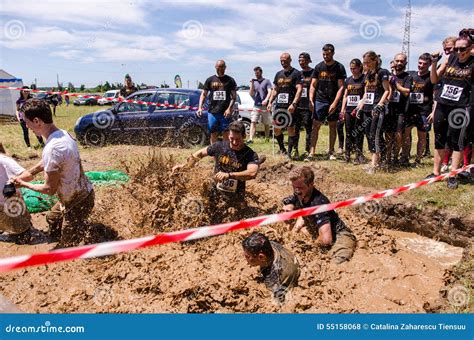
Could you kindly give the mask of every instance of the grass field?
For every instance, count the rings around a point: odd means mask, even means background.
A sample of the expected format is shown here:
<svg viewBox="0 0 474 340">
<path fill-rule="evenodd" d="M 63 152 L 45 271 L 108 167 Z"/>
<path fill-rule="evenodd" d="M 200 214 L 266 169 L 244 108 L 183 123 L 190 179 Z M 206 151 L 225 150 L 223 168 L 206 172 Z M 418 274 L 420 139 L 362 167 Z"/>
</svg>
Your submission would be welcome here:
<svg viewBox="0 0 474 340">
<path fill-rule="evenodd" d="M 318 160 L 314 163 L 330 170 L 335 181 L 380 190 L 391 188 L 421 180 L 432 171 L 432 159 L 424 159 L 422 167 L 406 169 L 393 173 L 385 172 L 378 172 L 372 176 L 366 174 L 361 166 L 356 166 L 339 161 Z M 403 194 L 407 202 L 416 203 L 420 209 L 427 206 L 452 209 L 459 212 L 466 213 L 474 210 L 474 191 L 470 185 L 462 185 L 456 190 L 447 189 L 445 183 L 438 183 L 433 185 L 426 186 L 421 189 L 414 190 Z M 29 159 L 32 153 L 40 154 L 40 149 L 28 150 L 24 143 L 21 128 L 18 123 L 0 125 L 0 140 L 5 146 L 9 154 L 14 154 L 21 159 Z M 98 106 L 75 106 L 71 105 L 67 108 L 64 104 L 57 108 L 57 115 L 54 119 L 57 126 L 68 131 L 73 134 L 74 124 L 80 116 L 105 108 Z M 272 155 L 272 143 L 265 143 L 263 139 L 257 138 L 252 146 L 256 152 Z M 318 153 L 323 155 L 328 148 L 328 127 L 322 126 L 318 146 Z M 184 159 L 189 155 L 189 151 L 185 150 L 167 149 L 175 154 L 178 159 Z M 97 153 L 98 149 L 80 146 L 82 155 Z M 269 156 L 269 162 L 280 161 L 283 158 Z M 36 138 L 30 130 L 30 139 L 33 146 L 36 142 Z M 300 139 L 300 152 L 304 143 L 304 134 Z M 110 156 L 111 166 L 116 161 Z M 366 156 L 370 155 L 366 151 Z M 416 138 L 414 133 L 414 142 Z"/>
</svg>

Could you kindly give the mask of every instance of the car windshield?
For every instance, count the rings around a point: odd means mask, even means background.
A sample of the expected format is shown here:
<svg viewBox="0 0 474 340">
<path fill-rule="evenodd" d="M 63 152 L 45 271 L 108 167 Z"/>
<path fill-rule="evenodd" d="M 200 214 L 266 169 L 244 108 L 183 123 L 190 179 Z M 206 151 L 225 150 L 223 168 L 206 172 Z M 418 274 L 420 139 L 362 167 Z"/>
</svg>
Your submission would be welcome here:
<svg viewBox="0 0 474 340">
<path fill-rule="evenodd" d="M 103 97 L 109 98 L 114 97 L 115 93 L 105 93 L 105 96 Z"/>
</svg>

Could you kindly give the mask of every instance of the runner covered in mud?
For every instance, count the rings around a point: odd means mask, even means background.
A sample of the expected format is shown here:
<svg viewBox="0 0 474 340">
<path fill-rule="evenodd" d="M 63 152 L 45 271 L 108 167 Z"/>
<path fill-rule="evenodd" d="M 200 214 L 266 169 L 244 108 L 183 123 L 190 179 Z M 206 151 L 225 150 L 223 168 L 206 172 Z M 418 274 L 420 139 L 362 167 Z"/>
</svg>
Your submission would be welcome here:
<svg viewBox="0 0 474 340">
<path fill-rule="evenodd" d="M 5 232 L 9 233 L 7 241 L 18 243 L 27 243 L 30 239 L 32 227 L 30 214 L 29 214 L 20 192 L 15 187 L 11 182 L 12 178 L 27 171 L 22 167 L 12 158 L 6 155 L 2 143 L 0 143 L 0 188 L 3 192 L 0 195 L 0 233 Z M 26 178 L 33 179 L 29 174 L 25 174 Z"/>
<path fill-rule="evenodd" d="M 299 217 L 296 222 L 291 228 L 296 232 L 301 231 L 308 233 L 314 238 L 316 238 L 316 243 L 323 248 L 330 248 L 330 252 L 334 262 L 337 264 L 350 260 L 353 255 L 355 249 L 356 239 L 352 232 L 339 217 L 336 211 L 330 211 L 304 217 Z M 289 174 L 289 178 L 292 183 L 294 194 L 283 199 L 284 211 L 290 211 L 330 203 L 327 197 L 314 187 L 314 173 L 311 168 L 307 166 L 294 168 Z"/>
<path fill-rule="evenodd" d="M 55 240 L 59 239 L 59 246 L 70 246 L 80 242 L 84 235 L 84 221 L 92 212 L 95 194 L 91 183 L 84 173 L 77 144 L 67 131 L 58 129 L 53 122 L 50 106 L 44 101 L 37 99 L 30 99 L 23 106 L 24 117 L 28 127 L 45 138 L 46 144 L 42 154 L 42 160 L 35 166 L 28 170 L 27 175 L 34 176 L 44 171 L 44 183 L 36 184 L 28 182 L 25 173 L 13 178 L 13 183 L 19 187 L 24 187 L 48 195 L 58 195 L 59 201 L 46 216 L 49 227 L 50 236 Z"/>
<path fill-rule="evenodd" d="M 255 232 L 243 240 L 242 244 L 246 260 L 250 266 L 259 266 L 265 285 L 272 292 L 273 296 L 279 303 L 284 303 L 286 294 L 291 287 L 297 286 L 300 270 L 298 262 L 294 256 L 280 244 L 269 240 L 265 235 Z"/>
<path fill-rule="evenodd" d="M 239 121 L 234 121 L 229 126 L 229 135 L 228 140 L 221 141 L 213 144 L 196 152 L 189 157 L 186 163 L 180 164 L 173 167 L 173 173 L 185 167 L 191 168 L 202 158 L 209 156 L 214 157 L 215 161 L 214 174 L 215 183 L 211 195 L 211 200 L 223 200 L 229 203 L 236 204 L 243 204 L 245 196 L 245 182 L 255 178 L 259 168 L 259 164 L 263 162 L 253 150 L 245 144 L 245 127 L 243 123 Z"/>
</svg>

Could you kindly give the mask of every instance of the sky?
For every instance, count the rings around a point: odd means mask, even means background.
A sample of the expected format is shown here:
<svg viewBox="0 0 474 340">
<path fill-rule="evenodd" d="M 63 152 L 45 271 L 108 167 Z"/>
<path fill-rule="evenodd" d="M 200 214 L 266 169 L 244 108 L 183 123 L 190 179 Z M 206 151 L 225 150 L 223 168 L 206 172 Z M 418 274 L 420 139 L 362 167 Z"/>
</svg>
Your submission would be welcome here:
<svg viewBox="0 0 474 340">
<path fill-rule="evenodd" d="M 239 85 L 247 85 L 253 76 L 253 68 L 258 65 L 263 68 L 264 76 L 272 79 L 280 68 L 279 55 L 287 51 L 293 56 L 293 66 L 298 68 L 298 54 L 304 51 L 311 54 L 313 67 L 322 60 L 321 47 L 326 43 L 334 43 L 336 51 L 335 58 L 349 70 L 348 65 L 352 58 L 361 58 L 364 51 L 373 50 L 382 56 L 383 66 L 387 67 L 389 62 L 402 48 L 407 0 L 344 0 L 326 1 L 206 0 L 191 1 L 187 0 L 136 1 L 65 0 L 0 0 L 0 68 L 21 79 L 28 85 L 36 81 L 38 86 L 56 86 L 57 77 L 65 86 L 70 82 L 76 86 L 94 87 L 102 82 L 123 82 L 124 74 L 129 73 L 135 82 L 156 86 L 164 82 L 173 86 L 174 75 L 179 74 L 185 87 L 195 88 L 197 84 L 215 73 L 214 64 L 217 59 L 225 59 L 227 66 L 226 73 L 235 78 Z M 412 0 L 409 68 L 414 70 L 420 53 L 440 51 L 443 38 L 458 33 L 463 27 L 474 26 L 474 2 L 470 0 Z"/>
</svg>

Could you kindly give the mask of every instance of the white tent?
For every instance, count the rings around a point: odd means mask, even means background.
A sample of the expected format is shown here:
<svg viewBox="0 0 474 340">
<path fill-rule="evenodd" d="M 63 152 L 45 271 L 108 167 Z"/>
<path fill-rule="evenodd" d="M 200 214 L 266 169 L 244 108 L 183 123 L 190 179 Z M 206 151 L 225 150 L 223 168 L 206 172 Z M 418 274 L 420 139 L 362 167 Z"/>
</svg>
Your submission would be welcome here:
<svg viewBox="0 0 474 340">
<path fill-rule="evenodd" d="M 12 90 L 4 89 L 0 88 L 0 118 L 5 118 L 6 115 L 8 119 L 15 117 L 16 107 L 16 101 L 19 97 L 19 90 Z M 21 88 L 23 85 L 22 79 L 19 79 L 8 73 L 2 69 L 0 69 L 0 86 L 4 86 Z"/>
</svg>

